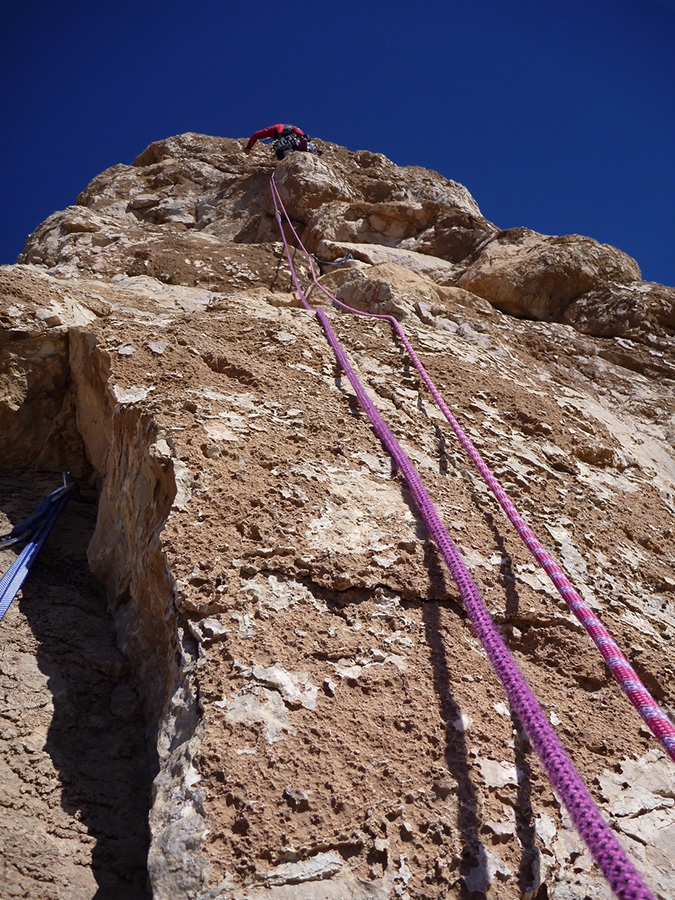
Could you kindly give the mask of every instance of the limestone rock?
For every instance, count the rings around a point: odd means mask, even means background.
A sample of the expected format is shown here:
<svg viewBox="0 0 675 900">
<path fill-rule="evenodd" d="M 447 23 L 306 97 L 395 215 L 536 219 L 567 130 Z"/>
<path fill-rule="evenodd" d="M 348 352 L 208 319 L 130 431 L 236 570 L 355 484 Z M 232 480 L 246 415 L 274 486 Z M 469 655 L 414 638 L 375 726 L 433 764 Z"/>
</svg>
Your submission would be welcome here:
<svg viewBox="0 0 675 900">
<path fill-rule="evenodd" d="M 363 269 L 349 268 L 341 269 L 323 278 L 322 285 L 344 303 L 354 308 L 374 313 L 392 315 L 401 320 L 415 311 L 415 304 L 421 303 L 428 305 L 438 306 L 443 296 L 443 290 L 439 288 L 430 280 L 394 263 L 380 263 Z"/>
<path fill-rule="evenodd" d="M 349 201 L 355 196 L 355 192 L 344 178 L 337 176 L 335 172 L 316 155 L 295 153 L 290 156 L 286 165 L 280 169 L 277 184 L 282 200 L 290 218 L 304 222 L 312 211 L 335 201 Z M 275 212 L 270 198 L 267 208 L 270 215 Z"/>
<path fill-rule="evenodd" d="M 634 282 L 626 284 L 617 284 L 610 281 L 595 290 L 582 295 L 572 302 L 565 311 L 563 320 L 582 332 L 600 337 L 622 337 L 645 342 L 657 347 L 665 338 L 666 343 L 675 334 L 675 288 L 647 282 Z"/>
<path fill-rule="evenodd" d="M 666 711 L 675 712 L 673 542 L 675 507 L 675 357 L 671 288 L 644 283 L 626 254 L 579 236 L 547 237 L 523 229 L 497 233 L 462 186 L 416 167 L 398 167 L 381 155 L 322 143 L 322 157 L 296 154 L 278 164 L 263 146 L 247 157 L 241 141 L 186 134 L 152 144 L 131 166 L 116 165 L 93 180 L 73 206 L 52 216 L 30 236 L 21 265 L 0 268 L 0 535 L 25 518 L 66 468 L 78 479 L 77 516 L 58 525 L 0 631 L 0 763 L 5 873 L 13 896 L 92 900 L 97 891 L 137 899 L 180 900 L 343 900 L 446 900 L 474 891 L 490 898 L 607 896 L 607 889 L 522 734 L 407 491 L 384 454 L 315 320 L 295 296 L 267 189 L 272 170 L 289 203 L 289 215 L 320 260 L 321 284 L 351 306 L 395 314 L 454 414 L 516 504 L 613 634 Z M 534 692 L 646 881 L 667 897 L 673 822 L 672 767 L 610 677 L 594 646 L 508 524 L 385 322 L 344 314 L 314 287 L 309 300 L 323 306 L 365 388 L 414 462 Z M 295 249 L 299 278 L 309 285 L 309 262 Z M 116 627 L 116 642 L 94 576 L 99 580 Z"/>
<path fill-rule="evenodd" d="M 464 260 L 490 237 L 496 230 L 478 213 L 468 213 L 464 207 L 446 206 L 436 200 L 418 199 L 406 199 L 390 199 L 376 203 L 353 203 L 341 202 L 327 203 L 311 216 L 303 236 L 309 249 L 320 253 L 326 246 L 325 242 L 378 244 L 426 254 L 456 263 Z"/>
<path fill-rule="evenodd" d="M 316 251 L 320 265 L 323 260 L 330 263 L 350 255 L 356 260 L 372 265 L 388 262 L 394 263 L 414 272 L 428 277 L 437 284 L 444 285 L 454 284 L 462 270 L 459 266 L 442 259 L 399 247 L 391 247 L 380 244 L 372 244 L 328 241 L 323 239 L 318 242 Z M 324 266 L 326 272 L 332 267 Z"/>
<path fill-rule="evenodd" d="M 608 245 L 602 245 L 592 239 L 576 235 L 553 237 L 541 235 L 524 228 L 519 228 L 501 232 L 483 248 L 477 259 L 460 278 L 459 285 L 485 298 L 498 308 L 512 315 L 547 321 L 558 321 L 572 301 L 609 281 L 627 283 L 640 278 L 640 272 L 637 263 L 624 253 Z"/>
</svg>

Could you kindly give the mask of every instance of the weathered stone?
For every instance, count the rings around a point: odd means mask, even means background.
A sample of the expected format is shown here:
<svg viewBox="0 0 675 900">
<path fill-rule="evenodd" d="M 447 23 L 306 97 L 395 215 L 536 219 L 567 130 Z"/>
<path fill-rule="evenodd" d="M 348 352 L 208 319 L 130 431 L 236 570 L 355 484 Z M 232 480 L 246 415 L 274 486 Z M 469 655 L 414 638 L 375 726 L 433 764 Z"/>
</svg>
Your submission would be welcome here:
<svg viewBox="0 0 675 900">
<path fill-rule="evenodd" d="M 553 237 L 542 235 L 524 228 L 518 228 L 501 232 L 484 247 L 477 259 L 458 280 L 460 286 L 483 297 L 496 307 L 509 314 L 546 321 L 560 321 L 566 309 L 572 301 L 608 281 L 627 283 L 640 278 L 640 272 L 636 262 L 624 253 L 608 245 L 600 244 L 592 239 L 576 235 Z"/>
<path fill-rule="evenodd" d="M 415 201 L 407 198 L 399 200 L 389 200 L 378 203 L 353 203 L 341 202 L 327 203 L 311 216 L 303 235 L 309 249 L 320 253 L 326 242 L 338 243 L 377 244 L 408 251 L 414 251 L 458 263 L 477 250 L 496 230 L 477 213 L 469 213 L 463 208 L 442 206 L 438 201 L 426 200 Z"/>
<path fill-rule="evenodd" d="M 669 340 L 675 332 L 675 288 L 647 282 L 635 282 L 627 284 L 617 284 L 610 282 L 577 298 L 565 310 L 563 320 L 582 332 L 600 337 L 621 337 L 643 340 L 652 345 L 658 345 L 660 341 Z"/>
<path fill-rule="evenodd" d="M 437 284 L 446 285 L 454 283 L 463 270 L 460 266 L 437 257 L 398 247 L 391 247 L 380 244 L 374 244 L 343 242 L 338 243 L 333 241 L 322 239 L 317 244 L 316 251 L 319 261 L 332 262 L 350 254 L 357 260 L 372 265 L 383 263 L 394 263 L 412 272 L 428 277 Z M 325 266 L 325 273 L 333 272 L 333 267 Z"/>
<path fill-rule="evenodd" d="M 402 319 L 414 312 L 416 303 L 439 305 L 441 294 L 434 284 L 424 277 L 412 273 L 403 267 L 392 263 L 382 263 L 363 270 L 353 269 L 340 270 L 322 278 L 322 285 L 344 303 L 354 308 L 380 314 L 387 314 Z"/>
<path fill-rule="evenodd" d="M 323 266 L 322 284 L 358 308 L 394 312 L 463 428 L 667 709 L 675 706 L 670 640 L 675 623 L 671 555 L 675 493 L 675 371 L 668 288 L 643 284 L 627 256 L 581 237 L 550 238 L 523 231 L 497 236 L 463 187 L 419 168 L 398 168 L 380 155 L 324 144 L 321 158 L 296 155 L 278 164 L 264 146 L 246 157 L 240 141 L 185 135 L 152 144 L 131 166 L 115 166 L 94 180 L 71 208 L 45 221 L 27 243 L 27 264 L 0 269 L 0 422 L 5 440 L 2 463 L 22 470 L 23 487 L 65 468 L 98 491 L 97 519 L 87 556 L 114 613 L 120 651 L 102 641 L 86 615 L 77 631 L 59 623 L 56 633 L 63 655 L 78 645 L 76 691 L 41 649 L 48 623 L 86 608 L 67 558 L 31 572 L 47 613 L 33 614 L 31 590 L 10 612 L 14 628 L 0 630 L 2 820 L 11 890 L 37 896 L 53 870 L 49 900 L 92 898 L 108 876 L 130 900 L 146 896 L 137 873 L 146 860 L 153 897 L 177 900 L 277 900 L 307 898 L 445 900 L 475 889 L 495 898 L 604 896 L 605 885 L 536 763 L 410 499 L 369 427 L 314 318 L 294 296 L 267 189 L 273 170 L 314 250 L 329 261 L 349 252 L 357 259 L 342 267 Z M 593 644 L 505 521 L 386 324 L 340 312 L 315 288 L 310 301 L 323 304 L 363 384 L 419 469 L 519 664 L 646 881 L 665 890 L 675 801 L 667 762 L 634 711 L 619 694 Z M 154 763 L 154 797 L 106 785 L 140 713 L 129 665 L 138 681 Z M 605 310 L 603 296 L 630 293 L 632 330 L 601 339 L 559 323 L 509 317 L 487 303 L 500 283 L 527 288 L 521 316 L 558 316 L 565 304 L 581 330 L 620 328 L 621 305 Z M 83 779 L 78 760 L 53 735 L 72 735 L 76 696 L 87 696 L 91 751 L 81 748 L 101 796 L 73 806 Z M 141 803 L 150 825 L 150 851 L 135 835 L 109 843 L 103 809 Z M 19 521 L 15 479 L 4 473 L 0 534 Z M 52 536 L 70 547 L 68 524 Z"/>
<path fill-rule="evenodd" d="M 312 211 L 334 201 L 348 201 L 355 197 L 355 193 L 346 180 L 340 177 L 326 164 L 314 154 L 295 153 L 290 156 L 283 166 L 279 166 L 276 179 L 282 201 L 290 218 L 304 222 Z M 267 211 L 274 215 L 274 208 L 270 198 L 267 205 Z"/>
</svg>

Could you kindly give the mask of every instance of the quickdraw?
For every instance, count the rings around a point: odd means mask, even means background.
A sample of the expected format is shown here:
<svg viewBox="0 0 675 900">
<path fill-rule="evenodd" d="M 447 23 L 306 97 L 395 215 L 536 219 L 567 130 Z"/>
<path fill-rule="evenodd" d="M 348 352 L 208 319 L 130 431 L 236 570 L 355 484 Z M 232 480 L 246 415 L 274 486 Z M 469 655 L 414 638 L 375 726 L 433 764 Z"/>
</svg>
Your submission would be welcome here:
<svg viewBox="0 0 675 900">
<path fill-rule="evenodd" d="M 76 482 L 68 481 L 68 476 L 64 473 L 62 486 L 58 488 L 41 501 L 34 515 L 24 522 L 14 527 L 10 533 L 0 539 L 0 548 L 8 547 L 26 541 L 25 546 L 5 573 L 0 579 L 0 620 L 2 620 L 23 584 L 34 561 L 52 529 L 71 497 Z"/>
</svg>

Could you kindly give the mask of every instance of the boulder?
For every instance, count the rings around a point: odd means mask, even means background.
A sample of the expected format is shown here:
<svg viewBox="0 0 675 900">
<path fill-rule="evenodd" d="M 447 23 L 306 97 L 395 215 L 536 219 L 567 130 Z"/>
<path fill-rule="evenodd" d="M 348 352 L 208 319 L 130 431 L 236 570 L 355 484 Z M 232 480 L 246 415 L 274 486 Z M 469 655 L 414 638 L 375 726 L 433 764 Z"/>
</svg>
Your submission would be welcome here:
<svg viewBox="0 0 675 900">
<path fill-rule="evenodd" d="M 627 283 L 640 279 L 640 270 L 635 260 L 616 248 L 598 242 L 591 238 L 575 235 L 560 237 L 541 235 L 524 227 L 500 232 L 482 248 L 480 254 L 459 279 L 459 285 L 487 299 L 493 306 L 512 315 L 546 321 L 560 321 L 563 314 L 572 301 L 608 281 Z"/>
<path fill-rule="evenodd" d="M 434 200 L 405 198 L 374 203 L 354 203 L 338 202 L 324 205 L 312 215 L 302 238 L 311 250 L 319 252 L 323 242 L 329 241 L 341 243 L 370 243 L 422 253 L 453 262 L 460 262 L 477 250 L 496 229 L 481 216 L 467 212 L 464 208 L 448 207 Z"/>
<path fill-rule="evenodd" d="M 350 201 L 356 196 L 356 192 L 343 177 L 334 171 L 315 154 L 296 152 L 277 164 L 275 172 L 275 180 L 284 205 L 290 218 L 304 223 L 311 212 L 335 201 Z M 270 196 L 267 203 L 267 213 L 274 214 L 274 208 Z"/>
</svg>

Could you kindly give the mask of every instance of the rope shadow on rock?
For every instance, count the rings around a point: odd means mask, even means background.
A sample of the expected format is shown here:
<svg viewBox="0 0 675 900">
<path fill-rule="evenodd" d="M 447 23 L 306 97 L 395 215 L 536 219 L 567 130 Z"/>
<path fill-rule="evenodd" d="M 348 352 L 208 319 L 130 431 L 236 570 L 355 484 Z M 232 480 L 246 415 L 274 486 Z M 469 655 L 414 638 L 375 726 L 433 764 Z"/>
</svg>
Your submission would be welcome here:
<svg viewBox="0 0 675 900">
<path fill-rule="evenodd" d="M 518 886 L 523 895 L 533 896 L 532 889 L 539 879 L 538 865 L 539 855 L 536 845 L 536 833 L 534 823 L 534 816 L 531 804 L 532 786 L 532 772 L 529 760 L 531 746 L 516 714 L 511 709 L 511 715 L 514 731 L 514 751 L 518 786 L 515 806 L 516 832 L 522 850 L 518 873 Z M 482 507 L 479 497 L 472 491 L 470 500 L 491 531 L 497 552 L 501 555 L 500 575 L 505 594 L 505 605 L 504 616 L 507 623 L 511 619 L 518 616 L 520 604 L 511 557 L 507 550 L 504 538 L 496 524 L 493 515 Z"/>
<path fill-rule="evenodd" d="M 423 607 L 423 619 L 440 711 L 446 733 L 446 763 L 457 784 L 459 825 L 462 847 L 461 874 L 466 875 L 487 864 L 484 847 L 480 839 L 476 792 L 472 782 L 464 733 L 455 726 L 461 719 L 461 711 L 453 697 L 446 652 L 441 633 L 441 607 L 438 602 L 426 602 Z M 533 896 L 532 891 L 539 879 L 538 864 L 539 856 L 535 840 L 536 835 L 531 803 L 532 787 L 532 772 L 528 756 L 531 751 L 529 742 L 515 713 L 511 712 L 514 730 L 515 765 L 518 775 L 518 786 L 515 804 L 516 832 L 522 850 L 518 873 L 518 885 L 523 896 Z M 503 537 L 494 523 L 492 515 L 483 510 L 476 495 L 472 493 L 472 502 L 490 528 L 503 561 L 501 570 L 506 596 L 506 616 L 517 615 L 519 600 L 511 565 Z M 431 587 L 438 597 L 447 594 L 446 573 L 433 543 L 428 541 L 425 552 L 425 564 L 430 577 Z M 455 612 L 464 620 L 465 614 L 460 604 L 456 604 Z M 462 886 L 462 898 L 471 896 L 467 886 Z"/>
<path fill-rule="evenodd" d="M 441 632 L 441 606 L 435 602 L 423 603 L 422 613 L 433 676 L 434 689 L 438 699 L 438 705 L 445 732 L 445 743 L 444 758 L 445 764 L 456 785 L 457 812 L 461 859 L 459 863 L 459 870 L 462 876 L 466 876 L 485 860 L 485 850 L 479 836 L 480 822 L 478 812 L 478 801 L 468 757 L 468 749 L 463 731 L 457 728 L 455 723 L 461 720 L 461 710 L 453 695 L 451 678 L 447 655 Z M 463 881 L 460 891 L 460 900 L 467 900 L 473 895 Z"/>
<path fill-rule="evenodd" d="M 451 673 L 446 649 L 441 630 L 441 606 L 439 601 L 428 601 L 422 604 L 422 615 L 432 671 L 434 688 L 445 733 L 445 743 L 444 758 L 446 766 L 456 785 L 459 836 L 461 845 L 460 873 L 464 876 L 485 861 L 485 851 L 479 836 L 478 800 L 469 763 L 468 750 L 464 732 L 456 727 L 456 723 L 461 720 L 461 710 L 453 695 Z M 425 550 L 425 563 L 430 579 L 432 589 L 437 588 L 440 595 L 447 594 L 446 574 L 434 544 L 428 541 Z M 460 890 L 460 900 L 468 900 L 472 895 L 464 881 Z M 453 603 L 455 613 L 465 619 L 465 614 L 459 605 Z"/>
</svg>

